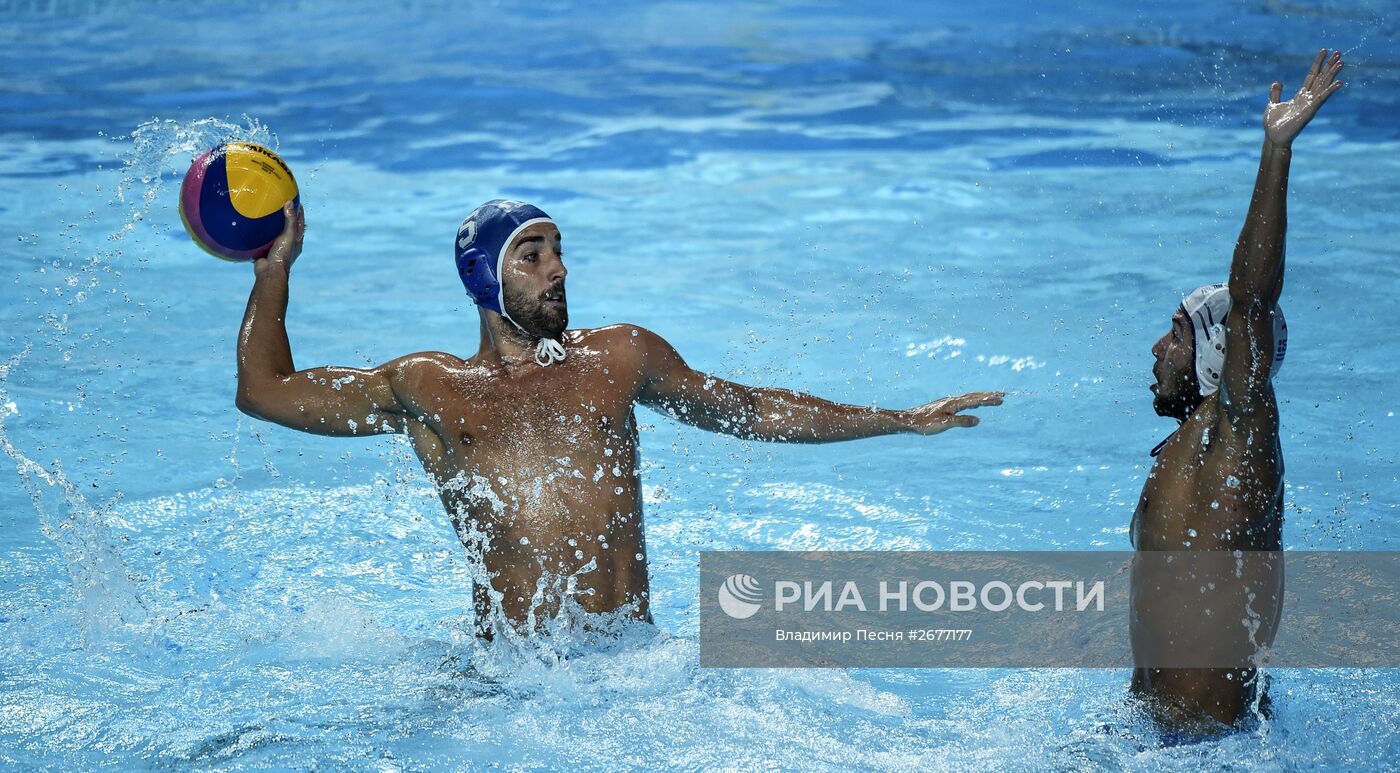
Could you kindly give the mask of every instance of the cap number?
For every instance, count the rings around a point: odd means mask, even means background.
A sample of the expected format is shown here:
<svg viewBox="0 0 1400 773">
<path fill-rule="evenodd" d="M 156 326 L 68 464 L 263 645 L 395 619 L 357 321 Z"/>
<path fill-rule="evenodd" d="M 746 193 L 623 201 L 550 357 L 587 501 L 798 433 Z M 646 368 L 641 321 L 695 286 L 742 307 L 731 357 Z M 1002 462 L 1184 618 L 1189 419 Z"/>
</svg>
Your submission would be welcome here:
<svg viewBox="0 0 1400 773">
<path fill-rule="evenodd" d="M 459 229 L 459 238 L 457 242 L 459 249 L 465 249 L 471 245 L 475 238 L 477 230 L 477 223 L 473 218 L 467 218 Z"/>
</svg>

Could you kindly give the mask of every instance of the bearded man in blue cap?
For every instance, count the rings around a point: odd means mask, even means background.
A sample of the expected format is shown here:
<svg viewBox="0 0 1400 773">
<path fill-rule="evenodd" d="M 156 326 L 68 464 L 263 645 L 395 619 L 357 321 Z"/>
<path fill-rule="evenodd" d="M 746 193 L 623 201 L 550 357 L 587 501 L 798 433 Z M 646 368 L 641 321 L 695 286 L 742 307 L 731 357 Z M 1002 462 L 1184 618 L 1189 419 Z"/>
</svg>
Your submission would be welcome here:
<svg viewBox="0 0 1400 773">
<path fill-rule="evenodd" d="M 692 369 L 662 337 L 634 325 L 568 330 L 565 268 L 559 228 L 544 212 L 524 202 L 495 200 L 476 208 L 459 227 L 454 251 L 459 277 L 479 308 L 482 346 L 468 359 L 437 351 L 412 354 L 371 369 L 337 367 L 295 368 L 285 328 L 289 270 L 301 251 L 305 214 L 287 204 L 287 226 L 266 258 L 255 261 L 255 280 L 238 343 L 238 407 L 249 415 L 308 433 L 337 436 L 406 433 L 465 545 L 482 558 L 489 580 L 473 587 L 479 626 L 485 636 L 505 625 L 525 630 L 556 614 L 567 597 L 591 613 L 619 611 L 649 621 L 648 580 L 634 405 L 641 404 L 699 428 L 754 440 L 809 443 L 842 441 L 896 433 L 938 434 L 951 428 L 976 426 L 978 419 L 961 411 L 1001 403 L 1002 392 L 980 392 L 942 399 L 908 410 L 886 410 L 839 404 L 789 390 L 743 386 Z"/>
</svg>

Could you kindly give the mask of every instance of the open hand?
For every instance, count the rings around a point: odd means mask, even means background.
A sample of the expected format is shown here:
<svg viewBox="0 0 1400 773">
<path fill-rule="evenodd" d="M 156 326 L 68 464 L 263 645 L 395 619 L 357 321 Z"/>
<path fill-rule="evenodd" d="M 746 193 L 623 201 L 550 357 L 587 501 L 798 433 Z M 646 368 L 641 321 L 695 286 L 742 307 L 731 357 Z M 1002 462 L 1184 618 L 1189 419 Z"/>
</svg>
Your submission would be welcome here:
<svg viewBox="0 0 1400 773">
<path fill-rule="evenodd" d="M 977 417 L 969 415 L 959 415 L 960 411 L 987 406 L 1001 405 L 1006 393 L 999 391 L 975 392 L 957 396 L 944 398 L 903 412 L 908 423 L 909 430 L 922 435 L 934 435 L 955 427 L 974 427 L 980 422 Z"/>
<path fill-rule="evenodd" d="M 1282 87 L 1280 82 L 1273 83 L 1270 92 L 1270 100 L 1264 116 L 1264 123 L 1267 139 L 1286 148 L 1311 120 L 1325 101 L 1344 84 L 1334 79 L 1343 67 L 1340 51 L 1333 52 L 1329 59 L 1327 49 L 1322 49 L 1318 54 L 1297 93 L 1288 101 L 1280 102 Z"/>
<path fill-rule="evenodd" d="M 255 274 L 260 275 L 273 267 L 289 273 L 291 267 L 301 252 L 305 230 L 305 219 L 304 208 L 295 207 L 290 200 L 283 207 L 285 225 L 282 231 L 274 242 L 267 256 L 254 261 Z"/>
</svg>

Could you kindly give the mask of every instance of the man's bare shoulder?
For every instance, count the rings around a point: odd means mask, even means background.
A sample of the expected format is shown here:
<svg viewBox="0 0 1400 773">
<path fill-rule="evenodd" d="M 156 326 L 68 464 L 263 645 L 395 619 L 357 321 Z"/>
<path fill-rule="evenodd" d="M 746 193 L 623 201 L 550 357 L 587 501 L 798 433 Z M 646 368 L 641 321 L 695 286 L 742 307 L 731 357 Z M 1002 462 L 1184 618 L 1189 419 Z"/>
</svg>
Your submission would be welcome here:
<svg viewBox="0 0 1400 773">
<path fill-rule="evenodd" d="M 659 336 L 646 328 L 630 323 L 617 323 L 596 328 L 571 330 L 570 333 L 577 335 L 581 343 L 644 343 L 650 340 L 660 340 Z"/>
<path fill-rule="evenodd" d="M 598 328 L 571 330 L 577 344 L 594 350 L 605 351 L 612 356 L 645 355 L 650 352 L 660 349 L 669 349 L 669 345 L 657 334 L 640 326 L 628 323 L 619 323 Z"/>
<path fill-rule="evenodd" d="M 406 355 L 386 363 L 381 369 L 394 383 L 396 390 L 414 390 L 433 384 L 439 383 L 443 378 L 466 372 L 470 367 L 469 362 L 449 353 L 436 351 L 429 351 Z"/>
</svg>

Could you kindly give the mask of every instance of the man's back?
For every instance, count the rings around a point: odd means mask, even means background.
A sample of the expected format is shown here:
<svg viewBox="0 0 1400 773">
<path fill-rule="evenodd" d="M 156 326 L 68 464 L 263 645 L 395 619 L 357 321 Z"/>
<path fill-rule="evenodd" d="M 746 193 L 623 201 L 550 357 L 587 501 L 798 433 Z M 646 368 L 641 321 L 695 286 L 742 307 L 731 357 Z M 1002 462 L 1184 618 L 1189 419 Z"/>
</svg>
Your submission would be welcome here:
<svg viewBox="0 0 1400 773">
<path fill-rule="evenodd" d="M 1271 414 L 1247 429 L 1237 429 L 1223 417 L 1217 396 L 1208 397 L 1161 448 L 1143 489 L 1134 516 L 1131 537 L 1135 549 L 1158 551 L 1218 550 L 1281 550 L 1283 460 L 1278 435 L 1277 409 L 1271 398 L 1261 410 Z"/>
<path fill-rule="evenodd" d="M 1235 429 L 1225 418 L 1215 395 L 1206 399 L 1163 446 L 1145 484 L 1133 520 L 1130 537 L 1139 551 L 1275 551 L 1281 549 L 1283 467 L 1275 416 L 1252 432 Z M 1269 587 L 1253 588 L 1254 596 L 1233 598 L 1211 611 L 1224 630 L 1198 631 L 1180 621 L 1199 621 L 1201 597 L 1159 590 L 1163 587 L 1181 589 L 1179 570 L 1151 561 L 1138 567 L 1134 582 L 1142 591 L 1133 594 L 1132 635 L 1139 651 L 1149 651 L 1169 641 L 1178 650 L 1202 646 L 1205 641 L 1237 640 L 1234 652 L 1272 643 L 1282 610 L 1282 572 L 1266 577 Z M 1137 668 L 1133 676 L 1133 691 L 1148 701 L 1162 724 L 1179 728 L 1209 730 L 1201 721 L 1204 716 L 1228 725 L 1238 722 L 1254 700 L 1258 688 L 1255 668 Z"/>
</svg>

